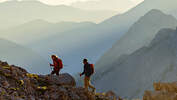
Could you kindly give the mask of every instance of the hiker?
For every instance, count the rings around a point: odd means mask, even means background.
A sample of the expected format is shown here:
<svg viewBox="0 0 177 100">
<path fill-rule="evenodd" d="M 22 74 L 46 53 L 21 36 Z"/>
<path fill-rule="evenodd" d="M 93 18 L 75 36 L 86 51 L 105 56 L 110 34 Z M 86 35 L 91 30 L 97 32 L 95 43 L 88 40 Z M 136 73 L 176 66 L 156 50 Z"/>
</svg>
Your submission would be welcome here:
<svg viewBox="0 0 177 100">
<path fill-rule="evenodd" d="M 59 75 L 60 70 L 64 67 L 63 66 L 62 60 L 55 55 L 52 55 L 51 57 L 53 61 L 53 64 L 50 64 L 50 66 L 53 66 L 53 71 L 51 72 L 52 76 L 54 74 L 56 74 L 58 77 Z"/>
<path fill-rule="evenodd" d="M 88 86 L 90 89 L 91 87 L 94 93 L 95 91 L 96 90 L 94 86 L 91 85 L 90 80 L 91 75 L 94 73 L 94 68 L 93 64 L 89 64 L 87 59 L 84 59 L 83 62 L 84 66 L 84 70 L 83 73 L 80 74 L 80 78 L 82 75 L 85 75 L 84 80 L 84 88 L 88 90 Z"/>
</svg>

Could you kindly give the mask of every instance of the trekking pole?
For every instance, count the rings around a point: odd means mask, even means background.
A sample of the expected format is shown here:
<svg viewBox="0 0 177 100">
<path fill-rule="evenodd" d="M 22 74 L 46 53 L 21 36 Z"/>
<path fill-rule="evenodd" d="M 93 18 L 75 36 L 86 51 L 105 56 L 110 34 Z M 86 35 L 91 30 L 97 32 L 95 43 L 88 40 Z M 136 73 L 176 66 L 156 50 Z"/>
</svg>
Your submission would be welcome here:
<svg viewBox="0 0 177 100">
<path fill-rule="evenodd" d="M 50 66 L 50 69 L 52 73 L 52 67 Z M 49 64 L 50 65 L 50 62 Z"/>
<path fill-rule="evenodd" d="M 50 69 L 52 72 L 52 67 L 50 65 Z"/>
</svg>

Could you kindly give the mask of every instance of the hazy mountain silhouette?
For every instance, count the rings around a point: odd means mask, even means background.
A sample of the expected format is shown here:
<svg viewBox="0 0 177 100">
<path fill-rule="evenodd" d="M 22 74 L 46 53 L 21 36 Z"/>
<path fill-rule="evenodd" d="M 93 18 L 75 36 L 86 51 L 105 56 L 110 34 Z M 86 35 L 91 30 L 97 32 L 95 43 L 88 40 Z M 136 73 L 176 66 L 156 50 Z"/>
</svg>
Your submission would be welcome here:
<svg viewBox="0 0 177 100">
<path fill-rule="evenodd" d="M 0 4 L 0 10 L 1 16 L 0 20 L 1 24 L 0 25 L 0 29 L 8 28 L 14 26 L 30 21 L 37 19 L 42 19 L 51 22 L 70 21 L 79 22 L 83 21 L 87 21 L 100 22 L 116 14 L 116 12 L 112 11 L 91 11 L 83 10 L 76 8 L 68 6 L 63 5 L 55 6 L 50 6 L 42 3 L 36 0 L 28 1 L 23 1 L 11 0 L 13 1 L 9 1 L 1 3 Z"/>
<path fill-rule="evenodd" d="M 95 63 L 98 58 L 107 50 L 111 47 L 111 46 L 120 36 L 121 35 L 114 33 L 110 33 L 104 32 L 105 30 L 97 27 L 100 25 L 89 22 L 84 22 L 80 23 L 70 22 L 50 23 L 43 20 L 35 20 L 30 22 L 29 22 L 13 28 L 12 29 L 4 30 L 1 35 L 1 37 L 5 38 L 12 41 L 22 45 L 24 45 L 36 51 L 48 60 L 51 60 L 49 59 L 49 55 L 55 53 L 59 55 L 64 59 L 64 63 L 68 65 L 72 64 L 74 68 L 67 69 L 67 71 L 74 73 L 81 71 L 82 69 L 78 68 L 83 64 L 79 62 L 85 57 L 91 60 L 91 62 Z M 77 66 L 77 68 L 74 67 Z"/>
<path fill-rule="evenodd" d="M 121 39 L 117 41 L 110 50 L 109 50 L 101 57 L 97 63 L 97 67 L 99 70 L 99 68 L 103 69 L 100 71 L 105 72 L 103 68 L 109 69 L 110 68 L 106 66 L 109 66 L 115 61 L 122 55 L 130 54 L 140 48 L 144 46 L 147 46 L 150 42 L 155 36 L 160 29 L 165 28 L 176 28 L 177 24 L 177 21 L 173 16 L 164 14 L 163 12 L 154 9 L 154 10 L 149 11 L 148 13 L 143 16 L 136 22 L 130 27 L 129 31 L 120 38 Z"/>
<path fill-rule="evenodd" d="M 23 30 L 20 33 L 17 29 L 17 34 L 21 34 L 24 33 L 24 28 L 26 33 L 27 34 L 28 32 L 28 35 L 20 35 L 22 37 L 15 37 L 11 36 L 7 38 L 10 40 L 12 39 L 17 41 L 21 44 L 28 44 L 28 47 L 32 47 L 35 50 L 41 53 L 43 56 L 46 55 L 45 58 L 48 58 L 47 53 L 54 52 L 70 59 L 66 61 L 72 63 L 71 61 L 75 62 L 79 62 L 81 61 L 83 57 L 94 58 L 90 61 L 94 62 L 107 50 L 122 36 L 122 34 L 126 33 L 131 25 L 142 16 L 147 12 L 153 8 L 157 8 L 161 9 L 166 12 L 176 7 L 175 5 L 176 1 L 175 0 L 172 4 L 165 1 L 163 2 L 162 2 L 158 0 L 152 5 L 152 1 L 145 1 L 137 6 L 126 13 L 119 15 L 113 17 L 99 24 L 89 23 L 91 22 L 85 22 L 89 24 L 85 25 L 84 22 L 78 25 L 82 25 L 77 28 L 69 28 L 71 27 L 75 27 L 75 24 L 71 24 L 71 26 L 68 26 L 63 23 L 58 26 L 57 24 L 49 23 L 44 21 L 44 23 L 39 20 L 37 22 L 37 27 L 35 20 L 34 22 L 32 21 L 33 24 L 28 26 L 28 23 L 23 26 L 27 25 L 27 28 L 20 26 L 20 31 Z M 11 30 L 7 33 L 12 33 L 13 29 L 15 34 L 16 29 L 15 28 L 7 30 Z M 34 13 L 39 10 L 37 9 L 32 15 L 36 15 Z M 73 13 L 78 17 L 79 16 L 77 13 Z M 45 14 L 49 11 L 45 9 Z M 38 22 L 43 23 L 39 25 L 38 26 Z M 32 25 L 36 26 L 31 29 Z M 63 30 L 63 26 L 61 25 L 64 25 L 64 31 L 60 31 Z M 78 64 L 74 64 L 74 65 L 79 67 Z M 51 10 L 48 12 L 54 12 L 55 10 L 51 11 Z M 26 17 L 22 16 L 24 17 L 20 19 L 24 19 Z M 9 4 L 9 1 L 5 3 Z M 170 4 L 167 7 L 166 4 Z M 74 59 L 73 61 L 73 57 L 77 57 Z M 78 71 L 76 67 L 74 69 Z M 20 5 L 16 8 L 20 7 L 21 3 Z M 162 6 L 157 6 L 159 5 L 164 5 Z M 54 15 L 52 14 L 47 14 L 50 15 Z M 4 30 L 3 34 L 4 33 L 6 33 Z M 31 11 L 27 11 L 25 12 L 29 12 Z M 33 38 L 30 36 L 34 36 Z M 29 2 L 28 5 L 30 4 Z M 58 18 L 56 15 L 55 16 Z M 80 19 L 82 18 L 77 18 Z M 35 41 L 30 41 L 33 40 Z M 27 42 L 22 42 L 25 41 Z"/>
<path fill-rule="evenodd" d="M 35 73 L 39 73 L 44 74 L 49 73 L 49 69 L 48 64 L 42 57 L 30 49 L 19 45 L 7 40 L 0 38 L 0 48 L 1 46 L 0 53 L 1 56 L 0 57 L 1 60 L 6 61 L 8 60 L 10 64 L 13 64 L 21 66 L 24 68 L 28 69 L 31 72 Z"/>
<path fill-rule="evenodd" d="M 1 31 L 2 34 L 0 36 L 1 37 L 5 38 L 19 44 L 26 45 L 30 45 L 39 41 L 40 41 L 44 40 L 48 38 L 53 39 L 49 37 L 52 37 L 54 35 L 63 35 L 60 33 L 74 29 L 92 26 L 97 25 L 91 22 L 83 22 L 79 23 L 73 22 L 66 22 L 52 23 L 46 22 L 48 21 L 37 19 L 39 20 L 34 20 L 27 23 L 25 23 L 21 25 L 14 27 L 13 28 Z M 42 42 L 46 42 L 48 41 L 44 41 Z"/>
<path fill-rule="evenodd" d="M 36 51 L 41 55 L 47 60 L 51 60 L 49 55 L 54 54 L 60 55 L 61 58 L 61 55 L 66 66 L 67 65 L 71 65 L 74 67 L 72 68 L 68 68 L 68 70 L 65 66 L 64 71 L 69 71 L 67 72 L 75 73 L 82 70 L 78 67 L 82 66 L 82 63 L 79 62 L 85 57 L 92 58 L 94 59 L 90 59 L 95 62 L 98 57 L 102 55 L 107 47 L 110 43 L 107 39 L 105 42 L 105 39 L 109 38 L 105 35 L 104 37 L 100 37 L 100 33 L 91 33 L 91 29 L 95 28 L 96 24 L 89 22 L 76 23 L 72 22 L 51 23 L 49 23 L 45 21 L 40 20 L 36 20 L 19 26 L 9 30 L 4 30 L 3 34 L 1 34 L 1 37 L 11 40 L 19 44 L 24 45 Z M 105 46 L 103 45 L 99 45 L 101 44 L 105 44 Z"/>
<path fill-rule="evenodd" d="M 177 65 L 176 60 L 177 62 L 177 30 L 167 29 L 161 29 L 156 36 L 152 41 L 149 46 L 145 47 L 143 47 L 140 49 L 129 55 L 127 55 L 122 58 L 115 60 L 112 64 L 108 66 L 110 68 L 106 72 L 101 75 L 100 79 L 95 82 L 96 87 L 100 90 L 100 89 L 104 91 L 107 90 L 111 90 L 109 89 L 116 91 L 116 93 L 120 95 L 120 96 L 132 98 L 133 97 L 142 97 L 144 90 L 151 89 L 153 82 L 164 81 L 169 81 L 167 82 L 176 81 Z"/>
<path fill-rule="evenodd" d="M 177 18 L 177 9 L 175 9 L 171 11 L 168 13 L 171 14 Z"/>
<path fill-rule="evenodd" d="M 164 1 L 160 0 L 144 0 L 144 1 L 135 7 L 131 9 L 125 13 L 116 15 L 106 20 L 101 23 L 100 22 L 100 27 L 103 27 L 101 28 L 112 32 L 117 32 L 117 34 L 119 34 L 127 32 L 130 26 L 135 22 L 142 16 L 148 12 L 153 9 L 158 9 L 164 12 L 165 12 L 165 13 L 177 8 L 176 5 L 177 5 L 177 1 L 175 0 L 162 0 Z M 109 27 L 110 26 L 112 27 Z"/>
</svg>

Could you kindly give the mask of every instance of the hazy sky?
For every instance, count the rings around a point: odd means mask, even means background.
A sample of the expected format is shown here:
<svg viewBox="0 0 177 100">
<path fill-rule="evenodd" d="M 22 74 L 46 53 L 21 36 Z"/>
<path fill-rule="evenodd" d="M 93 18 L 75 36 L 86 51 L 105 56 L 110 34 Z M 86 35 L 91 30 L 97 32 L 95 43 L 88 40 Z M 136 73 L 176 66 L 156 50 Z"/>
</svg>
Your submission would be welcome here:
<svg viewBox="0 0 177 100">
<path fill-rule="evenodd" d="M 140 3 L 141 2 L 144 0 L 102 0 L 92 1 L 88 0 L 90 1 L 81 2 L 77 1 L 77 2 L 72 3 L 72 6 L 84 9 L 96 10 L 94 9 L 99 10 L 111 10 L 118 11 L 120 13 L 124 12 Z"/>
<path fill-rule="evenodd" d="M 62 4 L 69 5 L 75 2 L 82 1 L 80 2 L 91 1 L 98 1 L 96 0 L 37 0 L 47 4 L 52 5 L 58 5 Z M 9 1 L 16 1 L 14 0 L 0 0 L 0 2 Z M 15 0 L 18 1 L 31 1 L 29 0 Z M 34 1 L 36 0 L 32 0 Z"/>
<path fill-rule="evenodd" d="M 66 5 L 69 5 L 75 2 L 78 2 L 79 1 L 80 2 L 81 1 L 81 2 L 86 2 L 86 1 L 102 1 L 102 0 L 38 0 L 40 1 L 47 4 L 50 4 L 50 5 L 60 5 L 60 4 L 66 4 Z M 144 0 L 125 0 L 125 1 L 131 1 L 135 3 L 138 3 Z M 0 0 L 0 2 L 4 2 L 4 1 L 12 1 L 12 0 Z M 22 1 L 22 0 L 17 0 L 17 1 Z M 122 0 L 123 2 L 124 0 Z M 115 0 L 115 1 L 117 1 Z M 26 0 L 27 1 L 27 0 Z M 29 1 L 29 0 L 28 0 Z M 121 2 L 120 3 L 121 3 Z"/>
<path fill-rule="evenodd" d="M 81 2 L 94 1 L 104 1 L 102 0 L 38 0 L 40 1 L 48 4 L 55 5 L 60 4 L 64 4 L 68 5 L 75 2 Z M 127 0 L 128 1 L 133 1 L 131 2 L 137 3 L 141 1 L 144 1 L 142 0 Z M 120 0 L 119 0 L 121 4 L 121 1 L 126 1 L 126 0 Z M 117 0 L 113 0 L 115 1 Z M 108 1 L 109 1 L 110 0 L 108 0 Z"/>
<path fill-rule="evenodd" d="M 132 7 L 143 1 L 144 0 L 37 0 L 40 1 L 46 4 L 53 5 L 58 5 L 62 4 L 67 5 L 72 5 L 72 6 L 84 9 L 84 8 L 87 9 L 100 9 L 115 10 L 120 11 L 131 8 Z M 13 1 L 11 0 L 0 0 L 0 2 L 9 1 Z M 16 0 L 19 1 L 30 1 L 28 0 Z"/>
</svg>

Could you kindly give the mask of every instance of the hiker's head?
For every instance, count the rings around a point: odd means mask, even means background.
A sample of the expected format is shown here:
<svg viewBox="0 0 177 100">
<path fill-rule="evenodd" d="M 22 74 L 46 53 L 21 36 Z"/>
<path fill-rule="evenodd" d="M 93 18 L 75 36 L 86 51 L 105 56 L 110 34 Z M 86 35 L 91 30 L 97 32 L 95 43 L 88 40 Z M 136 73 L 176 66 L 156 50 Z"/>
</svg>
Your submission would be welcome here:
<svg viewBox="0 0 177 100">
<path fill-rule="evenodd" d="M 56 60 L 57 58 L 57 56 L 55 55 L 51 55 L 52 60 Z"/>
<path fill-rule="evenodd" d="M 88 60 L 87 59 L 83 59 L 83 64 L 87 64 L 88 62 Z"/>
</svg>

